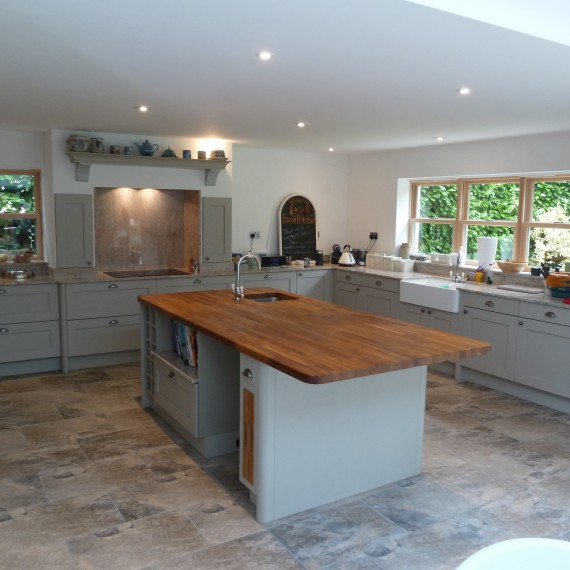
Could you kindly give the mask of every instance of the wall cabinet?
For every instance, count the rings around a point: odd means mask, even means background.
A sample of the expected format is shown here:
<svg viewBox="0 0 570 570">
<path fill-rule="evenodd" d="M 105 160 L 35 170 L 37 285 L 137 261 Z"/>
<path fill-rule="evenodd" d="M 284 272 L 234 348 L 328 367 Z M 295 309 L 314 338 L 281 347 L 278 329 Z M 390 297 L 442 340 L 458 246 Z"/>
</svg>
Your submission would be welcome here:
<svg viewBox="0 0 570 570">
<path fill-rule="evenodd" d="M 298 294 L 329 302 L 332 300 L 332 291 L 330 270 L 318 270 L 303 271 L 298 271 L 296 274 L 296 291 Z"/>
<path fill-rule="evenodd" d="M 54 284 L 39 284 L 37 285 L 14 285 L 0 286 L 0 363 L 4 363 L 4 374 L 21 374 L 38 371 L 43 366 L 50 371 L 59 367 L 60 345 L 58 286 Z"/>
<path fill-rule="evenodd" d="M 92 267 L 94 262 L 94 245 L 93 196 L 84 194 L 55 194 L 56 247 L 57 268 Z"/>
<path fill-rule="evenodd" d="M 227 262 L 231 261 L 231 235 L 232 231 L 231 216 L 231 198 L 202 198 L 202 262 L 206 263 Z"/>
</svg>

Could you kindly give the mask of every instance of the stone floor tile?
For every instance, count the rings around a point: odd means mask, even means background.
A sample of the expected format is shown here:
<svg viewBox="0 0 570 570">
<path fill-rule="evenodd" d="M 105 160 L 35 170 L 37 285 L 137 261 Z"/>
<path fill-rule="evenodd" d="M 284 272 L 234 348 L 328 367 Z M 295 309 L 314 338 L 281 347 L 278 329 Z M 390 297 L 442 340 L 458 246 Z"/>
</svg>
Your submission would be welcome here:
<svg viewBox="0 0 570 570">
<path fill-rule="evenodd" d="M 31 542 L 26 548 L 20 549 L 15 549 L 8 546 L 2 549 L 2 555 L 0 561 L 0 569 L 5 570 L 77 570 L 69 552 L 67 545 L 64 540 L 58 539 L 49 544 L 42 545 Z M 2 540 L 0 537 L 0 547 L 2 547 Z"/>
<path fill-rule="evenodd" d="M 142 451 L 138 454 L 140 458 L 155 476 L 159 477 L 170 474 L 188 470 L 198 468 L 198 464 L 181 449 L 176 445 L 172 443 L 171 444 Z"/>
</svg>

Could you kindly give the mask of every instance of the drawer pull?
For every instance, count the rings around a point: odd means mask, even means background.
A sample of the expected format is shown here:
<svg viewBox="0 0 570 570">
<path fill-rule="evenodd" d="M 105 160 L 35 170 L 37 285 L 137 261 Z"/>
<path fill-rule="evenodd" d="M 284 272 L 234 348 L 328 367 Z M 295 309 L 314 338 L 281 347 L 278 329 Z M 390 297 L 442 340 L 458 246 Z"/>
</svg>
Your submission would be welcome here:
<svg viewBox="0 0 570 570">
<path fill-rule="evenodd" d="M 375 284 L 379 287 L 381 287 L 382 286 L 382 282 L 379 280 L 377 280 Z"/>
<path fill-rule="evenodd" d="M 243 376 L 249 378 L 253 378 L 253 374 L 249 368 L 246 368 L 242 373 Z"/>
<path fill-rule="evenodd" d="M 302 273 L 298 273 L 298 277 L 302 277 L 304 275 Z"/>
<path fill-rule="evenodd" d="M 556 318 L 555 312 L 549 311 L 545 313 L 545 317 L 552 318 Z"/>
<path fill-rule="evenodd" d="M 5 328 L 0 328 L 0 333 L 8 333 L 9 331 L 9 329 Z"/>
<path fill-rule="evenodd" d="M 201 284 L 202 282 L 202 280 L 198 278 L 194 280 L 193 283 L 194 284 Z"/>
<path fill-rule="evenodd" d="M 0 290 L 0 294 L 6 294 L 7 292 L 7 290 L 1 289 Z"/>
<path fill-rule="evenodd" d="M 175 373 L 172 371 L 170 371 L 168 375 L 168 376 L 170 379 L 174 379 L 175 377 Z"/>
<path fill-rule="evenodd" d="M 494 307 L 494 302 L 489 300 L 485 302 L 485 306 L 492 307 Z"/>
<path fill-rule="evenodd" d="M 108 286 L 109 289 L 114 289 L 118 288 L 118 285 L 114 283 L 113 283 Z"/>
<path fill-rule="evenodd" d="M 350 281 L 351 281 L 351 277 L 350 275 L 346 275 L 345 278 L 345 280 Z"/>
<path fill-rule="evenodd" d="M 271 279 L 272 276 L 268 274 L 267 273 L 264 277 L 264 279 Z"/>
<path fill-rule="evenodd" d="M 119 324 L 119 321 L 116 319 L 111 319 L 113 320 L 109 321 L 109 325 L 114 326 Z"/>
</svg>

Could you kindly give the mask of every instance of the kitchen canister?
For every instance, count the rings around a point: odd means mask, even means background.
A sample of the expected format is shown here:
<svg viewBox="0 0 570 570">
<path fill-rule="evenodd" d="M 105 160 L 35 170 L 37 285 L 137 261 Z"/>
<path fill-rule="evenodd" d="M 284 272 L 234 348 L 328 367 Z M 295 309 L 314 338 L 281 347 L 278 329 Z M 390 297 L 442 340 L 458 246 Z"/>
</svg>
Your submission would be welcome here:
<svg viewBox="0 0 570 570">
<path fill-rule="evenodd" d="M 399 249 L 400 257 L 403 259 L 409 259 L 410 253 L 411 253 L 412 245 L 411 243 L 406 242 L 401 244 Z"/>
</svg>

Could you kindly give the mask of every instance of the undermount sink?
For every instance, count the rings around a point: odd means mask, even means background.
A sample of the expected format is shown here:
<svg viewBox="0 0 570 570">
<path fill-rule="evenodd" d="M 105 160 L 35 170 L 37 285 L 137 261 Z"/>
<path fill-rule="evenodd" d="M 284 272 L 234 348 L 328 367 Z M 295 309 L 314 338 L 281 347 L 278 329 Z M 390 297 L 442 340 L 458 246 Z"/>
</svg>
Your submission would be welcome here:
<svg viewBox="0 0 570 570">
<path fill-rule="evenodd" d="M 249 294 L 245 294 L 244 298 L 257 302 L 274 302 L 288 300 L 293 300 L 297 297 L 295 297 L 280 293 L 253 293 Z"/>
<path fill-rule="evenodd" d="M 108 271 L 104 273 L 112 277 L 117 278 L 155 277 L 177 275 L 189 275 L 189 272 L 177 269 L 147 269 L 145 270 L 130 270 Z"/>
<path fill-rule="evenodd" d="M 402 280 L 400 283 L 400 301 L 453 313 L 459 313 L 459 292 L 456 287 L 455 283 L 445 279 L 435 278 L 419 278 L 421 279 Z"/>
</svg>

